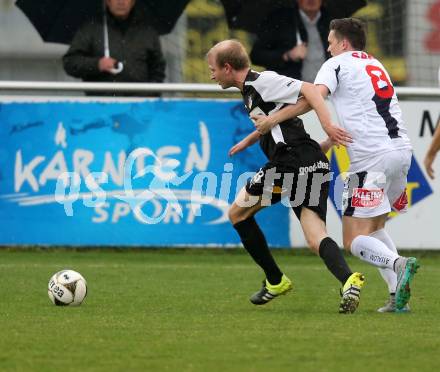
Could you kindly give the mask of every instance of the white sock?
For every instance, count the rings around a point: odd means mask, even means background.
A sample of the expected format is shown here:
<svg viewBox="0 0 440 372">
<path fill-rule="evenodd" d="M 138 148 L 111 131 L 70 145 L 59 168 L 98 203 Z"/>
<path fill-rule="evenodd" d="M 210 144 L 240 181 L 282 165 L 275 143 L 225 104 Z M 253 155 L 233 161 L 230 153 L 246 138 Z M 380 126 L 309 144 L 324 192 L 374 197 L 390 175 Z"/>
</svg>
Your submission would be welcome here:
<svg viewBox="0 0 440 372">
<path fill-rule="evenodd" d="M 379 271 L 382 277 L 387 284 L 388 285 L 389 293 L 395 293 L 397 284 L 397 275 L 392 269 L 386 268 L 378 268 Z M 385 229 L 380 229 L 370 234 L 370 236 L 380 240 L 386 245 L 389 250 L 397 254 L 397 249 L 393 241 Z"/>
<path fill-rule="evenodd" d="M 371 236 L 359 235 L 352 242 L 351 246 L 351 250 L 352 254 L 360 259 L 373 265 L 380 268 L 388 268 L 393 270 L 393 265 L 395 260 L 399 257 L 396 253 L 391 251 L 383 242 Z"/>
</svg>

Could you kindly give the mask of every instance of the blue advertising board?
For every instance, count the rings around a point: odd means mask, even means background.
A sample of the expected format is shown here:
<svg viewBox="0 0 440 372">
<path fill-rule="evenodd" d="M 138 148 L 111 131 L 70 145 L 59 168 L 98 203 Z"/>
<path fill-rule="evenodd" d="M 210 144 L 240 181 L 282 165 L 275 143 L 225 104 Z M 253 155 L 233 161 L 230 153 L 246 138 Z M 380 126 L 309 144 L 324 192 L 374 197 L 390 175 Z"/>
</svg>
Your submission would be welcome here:
<svg viewBox="0 0 440 372">
<path fill-rule="evenodd" d="M 237 245 L 241 242 L 228 220 L 227 210 L 246 180 L 267 161 L 257 144 L 232 157 L 228 157 L 228 150 L 254 129 L 240 100 L 193 100 L 153 99 L 134 102 L 22 102 L 0 103 L 0 245 L 37 244 L 54 245 L 176 246 Z M 257 218 L 271 245 L 289 247 L 288 224 L 288 208 L 281 204 L 262 211 Z"/>
</svg>

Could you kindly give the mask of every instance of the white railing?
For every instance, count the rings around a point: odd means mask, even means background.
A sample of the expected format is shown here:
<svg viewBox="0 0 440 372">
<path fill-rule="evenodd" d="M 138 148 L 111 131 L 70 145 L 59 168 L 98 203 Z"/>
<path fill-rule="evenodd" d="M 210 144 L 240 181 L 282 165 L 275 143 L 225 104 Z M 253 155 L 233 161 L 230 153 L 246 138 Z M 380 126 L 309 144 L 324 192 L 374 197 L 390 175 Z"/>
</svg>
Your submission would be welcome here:
<svg viewBox="0 0 440 372">
<path fill-rule="evenodd" d="M 5 90 L 9 91 L 18 90 L 47 91 L 80 91 L 85 92 L 89 91 L 100 92 L 128 92 L 132 93 L 159 92 L 169 92 L 173 93 L 177 92 L 184 93 L 204 93 L 239 92 L 234 88 L 223 90 L 216 84 L 197 84 L 175 83 L 100 83 L 90 82 L 86 83 L 78 82 L 53 82 L 37 81 L 33 82 L 25 81 L 0 81 L 0 91 Z"/>
<path fill-rule="evenodd" d="M 0 81 L 0 91 L 18 91 L 22 90 L 31 91 L 79 91 L 86 92 L 90 91 L 99 92 L 117 92 L 144 93 L 148 92 L 191 93 L 229 93 L 238 92 L 237 88 L 232 88 L 224 90 L 220 88 L 217 84 L 197 84 L 175 83 L 94 83 L 72 82 L 56 82 L 34 81 Z M 421 97 L 440 98 L 440 88 L 420 87 L 397 87 L 396 91 L 399 97 Z"/>
</svg>

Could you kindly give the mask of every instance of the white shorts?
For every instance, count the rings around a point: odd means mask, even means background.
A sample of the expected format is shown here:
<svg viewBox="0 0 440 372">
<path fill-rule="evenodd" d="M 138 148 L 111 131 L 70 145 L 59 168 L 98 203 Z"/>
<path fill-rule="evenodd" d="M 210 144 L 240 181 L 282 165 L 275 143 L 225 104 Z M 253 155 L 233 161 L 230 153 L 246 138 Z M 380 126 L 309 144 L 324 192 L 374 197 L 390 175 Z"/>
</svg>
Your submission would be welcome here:
<svg viewBox="0 0 440 372">
<path fill-rule="evenodd" d="M 411 164 L 412 154 L 411 150 L 405 149 L 387 152 L 360 162 L 356 163 L 355 167 L 350 167 L 344 186 L 344 190 L 342 195 L 343 215 L 361 218 L 367 218 L 374 217 L 388 213 L 393 209 L 398 212 L 405 212 L 407 209 L 407 197 L 406 193 L 407 175 Z"/>
</svg>

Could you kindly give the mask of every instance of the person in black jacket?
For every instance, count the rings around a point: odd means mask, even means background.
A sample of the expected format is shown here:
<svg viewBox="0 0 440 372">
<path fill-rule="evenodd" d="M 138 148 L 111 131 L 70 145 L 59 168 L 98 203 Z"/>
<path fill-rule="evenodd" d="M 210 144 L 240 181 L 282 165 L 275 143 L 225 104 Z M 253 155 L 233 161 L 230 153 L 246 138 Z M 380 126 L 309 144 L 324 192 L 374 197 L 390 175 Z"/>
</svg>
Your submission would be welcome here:
<svg viewBox="0 0 440 372">
<path fill-rule="evenodd" d="M 106 15 L 101 19 L 94 20 L 85 24 L 77 31 L 69 49 L 63 57 L 64 70 L 71 76 L 90 82 L 163 82 L 165 77 L 165 62 L 162 52 L 159 37 L 156 31 L 148 25 L 148 19 L 143 9 L 135 5 L 136 0 L 106 0 L 107 10 Z M 107 95 L 117 95 L 114 93 L 99 92 L 90 94 Z"/>
<path fill-rule="evenodd" d="M 257 33 L 257 37 L 250 55 L 252 63 L 259 65 L 283 75 L 309 82 L 313 82 L 317 72 L 322 64 L 329 56 L 327 51 L 328 45 L 327 37 L 330 21 L 334 18 L 341 18 L 349 15 L 366 4 L 366 0 L 352 0 L 348 6 L 342 7 L 339 0 L 328 1 L 318 0 L 298 0 L 289 7 L 276 9 L 271 13 L 260 23 Z"/>
</svg>

